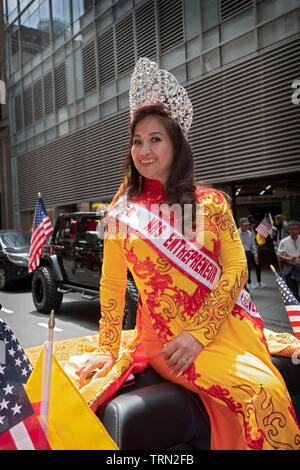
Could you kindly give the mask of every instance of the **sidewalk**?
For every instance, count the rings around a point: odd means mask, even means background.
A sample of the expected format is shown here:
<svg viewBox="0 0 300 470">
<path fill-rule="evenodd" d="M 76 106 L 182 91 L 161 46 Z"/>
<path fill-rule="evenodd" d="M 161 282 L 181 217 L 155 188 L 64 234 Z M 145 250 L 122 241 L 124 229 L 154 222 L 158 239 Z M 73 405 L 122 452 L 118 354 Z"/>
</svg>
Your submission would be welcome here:
<svg viewBox="0 0 300 470">
<path fill-rule="evenodd" d="M 286 332 L 293 333 L 279 290 L 274 275 L 271 270 L 263 270 L 261 278 L 263 282 L 267 285 L 267 288 L 258 288 L 250 290 L 251 297 L 257 308 L 263 320 L 265 328 L 278 332 Z M 256 278 L 254 270 L 251 271 L 251 278 L 252 282 L 256 282 Z"/>
</svg>

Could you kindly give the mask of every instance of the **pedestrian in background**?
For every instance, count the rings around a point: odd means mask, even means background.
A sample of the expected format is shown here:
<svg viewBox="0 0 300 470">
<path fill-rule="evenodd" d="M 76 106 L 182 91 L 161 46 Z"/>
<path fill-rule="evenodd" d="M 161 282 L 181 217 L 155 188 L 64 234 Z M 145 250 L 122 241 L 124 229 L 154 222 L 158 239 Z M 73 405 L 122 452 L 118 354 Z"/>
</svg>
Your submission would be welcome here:
<svg viewBox="0 0 300 470">
<path fill-rule="evenodd" d="M 238 231 L 241 241 L 243 245 L 247 260 L 248 274 L 247 288 L 253 289 L 257 287 L 257 285 L 251 282 L 251 271 L 253 264 L 254 260 L 254 265 L 258 266 L 259 262 L 256 243 L 252 233 L 250 229 L 251 228 L 249 218 L 241 218 L 239 221 L 239 227 Z"/>
<path fill-rule="evenodd" d="M 258 259 L 259 260 L 258 264 L 254 263 L 254 268 L 255 268 L 257 283 L 256 282 L 256 287 L 265 288 L 267 287 L 265 283 L 261 281 L 261 271 L 262 273 L 261 266 L 261 258 L 260 247 L 257 243 L 256 238 L 257 231 L 256 233 L 255 227 L 257 226 L 257 221 L 255 217 L 249 214 L 248 219 L 250 223 L 250 229 L 249 229 L 251 232 L 257 249 L 257 253 Z M 254 262 L 254 258 L 253 261 Z"/>
<path fill-rule="evenodd" d="M 285 219 L 285 217 L 283 214 L 279 214 L 274 217 L 276 218 L 275 219 L 274 224 L 270 233 L 270 236 L 273 241 L 274 249 L 276 254 L 277 254 L 279 245 L 282 239 L 286 238 L 289 234 L 288 229 L 288 223 Z"/>
<path fill-rule="evenodd" d="M 277 255 L 283 266 L 282 273 L 282 277 L 298 301 L 300 301 L 299 291 L 300 277 L 300 224 L 297 220 L 293 220 L 288 223 L 288 231 L 289 235 L 280 241 Z"/>
</svg>

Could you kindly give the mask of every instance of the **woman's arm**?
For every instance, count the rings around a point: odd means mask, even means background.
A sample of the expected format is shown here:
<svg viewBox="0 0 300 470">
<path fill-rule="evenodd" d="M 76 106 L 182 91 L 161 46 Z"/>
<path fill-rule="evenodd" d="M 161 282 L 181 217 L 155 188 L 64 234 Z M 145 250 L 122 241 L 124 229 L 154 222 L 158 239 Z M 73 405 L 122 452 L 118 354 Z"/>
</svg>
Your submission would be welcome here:
<svg viewBox="0 0 300 470">
<path fill-rule="evenodd" d="M 118 357 L 119 349 L 121 338 L 123 315 L 124 317 L 126 287 L 127 281 L 127 265 L 123 247 L 124 240 L 116 238 L 107 238 L 104 242 L 104 259 L 102 269 L 102 274 L 100 284 L 100 300 L 101 314 L 99 334 L 99 353 L 113 356 L 116 360 Z"/>
<path fill-rule="evenodd" d="M 247 265 L 245 254 L 230 207 L 222 193 L 212 192 L 208 200 L 203 202 L 208 205 L 207 214 L 217 227 L 220 241 L 220 254 L 219 256 L 222 268 L 222 273 L 219 281 L 207 297 L 204 303 L 199 310 L 191 319 L 184 329 L 191 334 L 205 347 L 212 341 L 234 306 L 241 290 L 247 281 L 248 276 Z"/>
</svg>

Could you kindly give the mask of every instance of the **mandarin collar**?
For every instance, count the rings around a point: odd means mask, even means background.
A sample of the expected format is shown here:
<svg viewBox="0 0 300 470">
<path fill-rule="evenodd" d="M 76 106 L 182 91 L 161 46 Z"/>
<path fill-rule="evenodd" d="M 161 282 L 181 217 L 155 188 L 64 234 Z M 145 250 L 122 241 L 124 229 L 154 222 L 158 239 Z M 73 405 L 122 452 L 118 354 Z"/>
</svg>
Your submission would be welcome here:
<svg viewBox="0 0 300 470">
<path fill-rule="evenodd" d="M 163 185 L 159 180 L 146 178 L 144 180 L 144 190 L 143 192 L 152 194 L 154 196 L 165 196 L 166 194 L 165 189 Z"/>
</svg>

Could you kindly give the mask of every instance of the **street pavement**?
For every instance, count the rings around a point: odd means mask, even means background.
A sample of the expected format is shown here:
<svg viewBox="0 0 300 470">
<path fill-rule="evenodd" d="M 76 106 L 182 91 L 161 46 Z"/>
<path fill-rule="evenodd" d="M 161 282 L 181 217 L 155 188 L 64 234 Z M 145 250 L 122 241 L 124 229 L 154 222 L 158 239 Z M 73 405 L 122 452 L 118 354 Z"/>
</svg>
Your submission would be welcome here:
<svg viewBox="0 0 300 470">
<path fill-rule="evenodd" d="M 48 334 L 47 330 L 48 316 L 37 312 L 34 306 L 31 293 L 30 286 L 25 284 L 14 288 L 8 291 L 0 291 L 0 302 L 3 306 L 0 316 L 11 328 L 21 344 L 25 348 L 42 344 L 47 338 Z M 87 335 L 98 333 L 98 325 L 100 312 L 99 305 L 99 301 L 82 300 L 79 294 L 66 294 L 64 298 L 63 302 L 59 310 L 56 314 L 56 324 L 54 334 L 55 341 Z M 251 296 L 264 322 L 265 327 L 274 331 L 280 332 L 285 331 L 292 333 L 292 330 L 276 282 L 274 274 L 269 270 L 262 271 L 262 280 L 267 286 L 267 288 L 259 288 L 251 290 Z M 252 275 L 252 281 L 256 280 L 254 272 Z"/>
</svg>

